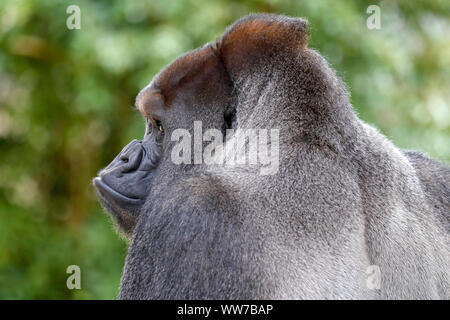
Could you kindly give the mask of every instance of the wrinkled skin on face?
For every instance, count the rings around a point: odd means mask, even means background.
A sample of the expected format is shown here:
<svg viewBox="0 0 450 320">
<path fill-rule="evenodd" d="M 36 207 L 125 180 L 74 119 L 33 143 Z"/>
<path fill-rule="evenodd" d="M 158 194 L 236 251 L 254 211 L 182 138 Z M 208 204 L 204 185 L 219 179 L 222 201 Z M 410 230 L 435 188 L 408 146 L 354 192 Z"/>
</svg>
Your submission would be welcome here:
<svg viewBox="0 0 450 320">
<path fill-rule="evenodd" d="M 128 144 L 106 168 L 104 168 L 94 180 L 94 185 L 101 203 L 111 212 L 114 219 L 123 232 L 129 236 L 136 224 L 139 213 L 147 195 L 148 195 L 153 177 L 155 168 L 158 164 L 161 153 L 161 141 L 164 134 L 161 127 L 158 128 L 155 123 L 147 122 L 147 127 L 146 134 L 143 140 L 134 140 Z"/>
</svg>

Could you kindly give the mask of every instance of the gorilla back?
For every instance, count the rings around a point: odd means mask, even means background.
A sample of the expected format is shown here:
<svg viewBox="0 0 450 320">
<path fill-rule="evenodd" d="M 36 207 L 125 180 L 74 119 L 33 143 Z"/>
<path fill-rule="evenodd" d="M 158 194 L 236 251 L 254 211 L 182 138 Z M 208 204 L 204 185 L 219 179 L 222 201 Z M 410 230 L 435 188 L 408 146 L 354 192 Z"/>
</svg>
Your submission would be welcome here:
<svg viewBox="0 0 450 320">
<path fill-rule="evenodd" d="M 120 228 L 130 239 L 130 246 L 122 279 L 120 299 L 381 299 L 450 298 L 450 172 L 449 168 L 418 153 L 401 151 L 375 129 L 358 119 L 349 101 L 348 91 L 320 54 L 308 47 L 307 20 L 277 15 L 260 14 L 244 17 L 233 24 L 218 41 L 186 54 L 160 72 L 136 99 L 137 106 L 148 121 L 144 140 L 132 142 L 94 181 L 100 200 L 112 214 Z M 196 160 L 194 152 L 180 164 L 172 160 L 179 152 L 179 128 L 185 129 L 189 136 L 197 134 L 194 121 L 201 121 L 204 130 L 213 129 L 225 135 L 225 146 L 234 145 L 235 154 L 247 153 L 251 156 L 250 138 L 240 145 L 236 143 L 244 129 L 279 129 L 278 171 L 270 175 L 261 174 L 261 164 L 242 163 L 231 166 Z M 203 141 L 192 146 L 195 152 L 206 146 L 205 135 Z M 215 149 L 213 160 L 220 158 L 227 149 Z"/>
</svg>

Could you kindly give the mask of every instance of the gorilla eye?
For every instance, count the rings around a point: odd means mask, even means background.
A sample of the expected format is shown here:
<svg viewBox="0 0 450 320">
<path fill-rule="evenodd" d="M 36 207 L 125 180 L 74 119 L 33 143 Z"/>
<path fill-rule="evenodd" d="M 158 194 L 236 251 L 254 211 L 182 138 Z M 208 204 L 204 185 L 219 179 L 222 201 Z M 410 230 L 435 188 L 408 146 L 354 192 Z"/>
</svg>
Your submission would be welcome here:
<svg viewBox="0 0 450 320">
<path fill-rule="evenodd" d="M 155 120 L 155 124 L 158 129 L 160 132 L 164 132 L 164 129 L 160 120 L 155 119 L 154 122 Z"/>
</svg>

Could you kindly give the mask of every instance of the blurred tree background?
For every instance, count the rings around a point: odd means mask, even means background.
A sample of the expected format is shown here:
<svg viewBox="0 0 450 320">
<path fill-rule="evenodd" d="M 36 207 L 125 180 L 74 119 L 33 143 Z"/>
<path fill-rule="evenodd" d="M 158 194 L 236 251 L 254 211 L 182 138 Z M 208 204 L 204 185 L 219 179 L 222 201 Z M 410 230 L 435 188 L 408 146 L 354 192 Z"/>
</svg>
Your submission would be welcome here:
<svg viewBox="0 0 450 320">
<path fill-rule="evenodd" d="M 374 124 L 400 147 L 421 150 L 442 161 L 450 163 L 450 4 L 449 0 L 421 1 L 292 1 L 272 0 L 222 1 L 200 0 L 101 1 L 1 0 L 0 5 L 0 299 L 111 299 L 117 296 L 127 245 L 117 234 L 95 198 L 90 181 L 130 139 L 143 137 L 144 121 L 133 107 L 135 96 L 160 69 L 182 53 L 216 39 L 231 22 L 250 12 L 274 12 L 307 17 L 311 27 L 311 47 L 317 48 L 329 61 L 349 86 L 354 106 L 365 121 Z M 68 290 L 66 286 L 66 267 L 73 264 L 81 267 L 81 290 Z M 366 27 L 367 7 L 373 3 L 381 7 L 381 30 L 370 30 Z M 77 4 L 81 10 L 81 30 L 67 30 L 67 6 Z"/>
</svg>

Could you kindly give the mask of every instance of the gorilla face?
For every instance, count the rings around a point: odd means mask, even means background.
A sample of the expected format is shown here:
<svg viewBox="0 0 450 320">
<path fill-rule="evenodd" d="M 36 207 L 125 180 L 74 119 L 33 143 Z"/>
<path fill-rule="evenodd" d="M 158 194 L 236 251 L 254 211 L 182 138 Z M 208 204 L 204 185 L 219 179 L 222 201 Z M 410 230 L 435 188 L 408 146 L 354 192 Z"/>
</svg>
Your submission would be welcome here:
<svg viewBox="0 0 450 320">
<path fill-rule="evenodd" d="M 202 121 L 204 128 L 211 128 L 222 129 L 230 114 L 229 109 L 231 93 L 231 86 L 222 63 L 212 46 L 208 46 L 201 49 L 194 51 L 179 59 L 169 66 L 154 78 L 152 82 L 140 92 L 136 99 L 136 105 L 147 120 L 146 132 L 143 140 L 134 140 L 126 146 L 108 166 L 102 170 L 93 182 L 101 203 L 110 212 L 122 231 L 129 237 L 133 230 L 143 205 L 153 185 L 158 178 L 159 170 L 154 170 L 163 162 L 170 162 L 170 155 L 172 144 L 169 137 L 174 130 L 180 128 L 192 131 L 194 121 Z M 170 170 L 185 170 L 187 167 L 177 167 Z"/>
<path fill-rule="evenodd" d="M 110 211 L 117 222 L 122 228 L 124 232 L 129 234 L 135 224 L 141 208 L 149 191 L 154 173 L 154 169 L 157 165 L 159 161 L 161 153 L 161 144 L 164 133 L 161 125 L 147 121 L 147 126 L 146 133 L 143 140 L 134 140 L 126 146 L 110 164 L 99 173 L 99 176 L 94 179 L 94 185 L 101 203 Z"/>
</svg>

